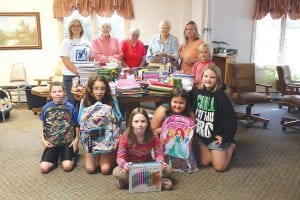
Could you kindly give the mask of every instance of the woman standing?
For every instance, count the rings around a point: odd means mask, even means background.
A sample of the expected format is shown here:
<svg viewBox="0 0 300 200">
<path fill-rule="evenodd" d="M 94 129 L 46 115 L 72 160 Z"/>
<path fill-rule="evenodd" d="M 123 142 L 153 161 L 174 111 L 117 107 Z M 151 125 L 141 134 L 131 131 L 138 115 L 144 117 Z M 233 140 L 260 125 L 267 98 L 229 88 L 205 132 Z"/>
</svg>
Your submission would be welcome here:
<svg viewBox="0 0 300 200">
<path fill-rule="evenodd" d="M 117 38 L 113 37 L 110 35 L 111 31 L 112 28 L 110 23 L 109 22 L 105 22 L 100 25 L 100 27 L 101 35 L 97 38 L 95 38 L 92 42 L 92 50 L 93 48 L 92 54 L 94 58 L 94 60 L 100 62 L 101 65 L 105 65 L 106 63 L 111 61 L 114 59 L 121 60 L 122 54 L 119 44 L 119 42 Z"/>
<path fill-rule="evenodd" d="M 184 73 L 188 74 L 192 74 L 193 65 L 199 60 L 198 55 L 198 47 L 204 42 L 200 37 L 197 24 L 193 21 L 189 21 L 185 26 L 184 33 L 185 40 L 181 45 L 179 51 L 179 55 L 181 60 L 180 65 L 181 71 L 182 69 Z"/>
<path fill-rule="evenodd" d="M 71 103 L 76 107 L 76 102 L 71 91 L 72 83 L 72 79 L 77 76 L 79 77 L 79 74 L 76 67 L 73 63 L 79 62 L 88 61 L 92 59 L 91 56 L 91 46 L 90 42 L 86 41 L 87 40 L 82 39 L 83 33 L 84 35 L 84 30 L 80 20 L 76 19 L 73 19 L 70 23 L 68 29 L 69 37 L 64 40 L 62 44 L 60 56 L 65 66 L 63 70 L 63 82 L 66 90 L 67 96 L 67 100 Z"/>
<path fill-rule="evenodd" d="M 141 67 L 144 65 L 145 61 L 145 57 L 146 53 L 143 42 L 139 40 L 140 30 L 136 27 L 132 27 L 129 31 L 129 38 L 122 41 L 121 44 L 121 49 L 123 53 L 123 57 L 122 66 L 125 67 L 133 68 L 137 67 Z"/>
<path fill-rule="evenodd" d="M 157 34 L 153 35 L 149 43 L 149 47 L 147 51 L 146 58 L 147 63 L 152 62 L 161 62 L 165 64 L 168 61 L 172 62 L 173 64 L 177 64 L 178 60 L 178 52 L 179 46 L 178 39 L 173 35 L 169 33 L 171 29 L 171 25 L 169 21 L 167 20 L 162 20 L 159 24 L 160 34 Z"/>
</svg>

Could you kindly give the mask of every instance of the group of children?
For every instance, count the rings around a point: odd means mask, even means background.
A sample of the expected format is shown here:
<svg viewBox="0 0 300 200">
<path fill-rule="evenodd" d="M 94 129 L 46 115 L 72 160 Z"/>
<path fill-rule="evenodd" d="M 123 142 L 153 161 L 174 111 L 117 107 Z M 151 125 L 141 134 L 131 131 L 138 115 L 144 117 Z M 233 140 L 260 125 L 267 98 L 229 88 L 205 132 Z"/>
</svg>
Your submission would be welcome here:
<svg viewBox="0 0 300 200">
<path fill-rule="evenodd" d="M 159 138 L 163 121 L 170 115 L 181 115 L 191 118 L 196 124 L 193 142 L 195 147 L 194 151 L 198 164 L 205 166 L 213 165 L 216 171 L 225 171 L 235 150 L 236 117 L 231 103 L 224 90 L 220 69 L 211 62 L 208 45 L 204 44 L 199 47 L 199 56 L 200 60 L 194 67 L 196 84 L 193 90 L 189 93 L 181 89 L 175 89 L 168 103 L 163 104 L 157 108 L 150 123 L 147 112 L 142 108 L 135 108 L 130 115 L 127 126 L 125 130 L 118 129 L 122 120 L 117 99 L 112 97 L 109 85 L 105 77 L 98 75 L 92 75 L 88 80 L 80 106 L 78 115 L 74 106 L 66 101 L 64 85 L 58 82 L 51 83 L 50 96 L 52 100 L 43 107 L 41 115 L 43 126 L 42 142 L 45 148 L 40 165 L 41 173 L 47 173 L 57 166 L 59 157 L 61 165 L 65 171 L 71 171 L 76 165 L 74 158 L 78 149 L 79 140 L 81 141 L 85 151 L 85 166 L 88 173 L 95 173 L 98 169 L 103 174 L 107 175 L 112 173 L 118 180 L 119 188 L 124 188 L 128 183 L 128 172 L 132 163 L 155 161 L 160 163 L 163 167 L 163 175 L 162 188 L 171 189 L 172 183 L 168 176 L 172 170 L 162 150 Z M 100 142 L 105 137 L 106 144 L 114 146 L 108 150 L 98 149 L 95 143 Z M 190 159 L 194 169 L 198 168 L 193 152 Z M 85 123 L 88 119 L 99 124 L 98 128 Z M 111 120 L 101 123 L 102 117 L 111 116 Z M 106 105 L 108 112 L 103 114 L 101 108 Z M 107 128 L 105 123 L 111 123 L 115 125 Z M 82 126 L 90 127 L 90 131 L 86 131 Z"/>
</svg>

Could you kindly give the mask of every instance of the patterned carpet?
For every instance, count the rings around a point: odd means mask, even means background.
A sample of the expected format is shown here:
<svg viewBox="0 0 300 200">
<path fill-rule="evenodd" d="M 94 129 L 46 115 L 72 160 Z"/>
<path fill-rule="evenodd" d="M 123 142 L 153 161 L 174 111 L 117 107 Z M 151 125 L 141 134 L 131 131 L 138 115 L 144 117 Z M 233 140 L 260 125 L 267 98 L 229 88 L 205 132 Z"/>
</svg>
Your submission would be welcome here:
<svg viewBox="0 0 300 200">
<path fill-rule="evenodd" d="M 60 166 L 47 175 L 39 173 L 39 162 L 43 148 L 40 141 L 41 130 L 41 122 L 24 104 L 21 110 L 15 109 L 11 110 L 11 118 L 5 122 L 0 122 L 0 200 L 23 199 L 137 199 L 198 199 L 251 199 L 255 200 L 262 199 L 270 199 L 274 200 L 285 199 L 300 200 L 300 133 L 300 129 L 289 129 L 286 133 L 281 131 L 280 120 L 281 116 L 289 116 L 300 117 L 299 112 L 295 114 L 289 114 L 286 109 L 280 109 L 274 104 L 264 104 L 253 109 L 260 111 L 261 115 L 271 120 L 267 128 L 257 125 L 247 130 L 243 123 L 239 122 L 237 137 L 238 141 L 237 148 L 237 153 L 233 159 L 228 170 L 224 173 L 217 173 L 211 168 L 202 168 L 197 172 L 190 174 L 175 172 L 172 176 L 175 181 L 173 190 L 169 191 L 131 194 L 126 190 L 120 190 L 116 188 L 116 181 L 111 175 L 107 176 L 99 174 L 90 175 L 85 172 L 84 165 L 84 159 L 82 149 L 78 165 L 71 173 L 64 173 Z M 240 110 L 240 106 L 235 109 Z"/>
</svg>

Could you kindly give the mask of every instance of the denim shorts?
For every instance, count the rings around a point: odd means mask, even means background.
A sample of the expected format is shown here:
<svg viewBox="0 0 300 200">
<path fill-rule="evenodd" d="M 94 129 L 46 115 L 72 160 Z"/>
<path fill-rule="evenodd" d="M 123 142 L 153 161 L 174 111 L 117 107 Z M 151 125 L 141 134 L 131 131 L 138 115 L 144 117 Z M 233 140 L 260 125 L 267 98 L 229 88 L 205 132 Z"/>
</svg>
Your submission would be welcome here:
<svg viewBox="0 0 300 200">
<path fill-rule="evenodd" d="M 230 143 L 228 143 L 216 144 L 216 140 L 210 140 L 212 139 L 206 140 L 208 139 L 199 138 L 199 145 L 202 146 L 206 146 L 208 149 L 213 150 L 224 151 L 229 147 Z M 236 140 L 234 138 L 233 140 L 234 141 L 230 142 L 236 144 Z"/>
</svg>

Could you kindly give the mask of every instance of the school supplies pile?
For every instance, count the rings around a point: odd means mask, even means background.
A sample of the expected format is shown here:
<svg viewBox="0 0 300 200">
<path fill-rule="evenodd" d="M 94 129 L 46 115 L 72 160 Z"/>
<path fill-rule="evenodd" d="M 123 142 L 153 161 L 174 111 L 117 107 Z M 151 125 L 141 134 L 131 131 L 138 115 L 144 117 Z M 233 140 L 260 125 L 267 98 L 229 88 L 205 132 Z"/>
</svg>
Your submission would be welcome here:
<svg viewBox="0 0 300 200">
<path fill-rule="evenodd" d="M 155 79 L 159 78 L 160 74 L 159 72 L 155 70 L 155 71 L 150 70 L 148 71 L 144 71 L 142 74 L 142 79 L 144 80 Z"/>
<path fill-rule="evenodd" d="M 72 114 L 66 105 L 56 105 L 50 107 L 45 110 L 45 119 L 43 131 L 44 137 L 45 139 L 55 145 L 60 145 L 64 144 L 71 143 L 75 137 L 75 132 Z"/>
<path fill-rule="evenodd" d="M 97 74 L 100 75 L 104 76 L 108 81 L 114 81 L 118 78 L 120 74 L 122 69 L 119 67 L 114 67 L 110 66 L 108 67 L 97 69 Z"/>
<path fill-rule="evenodd" d="M 161 191 L 162 179 L 162 165 L 156 162 L 150 162 L 148 163 L 135 163 L 131 165 L 129 173 L 129 193 L 142 192 Z"/>
<path fill-rule="evenodd" d="M 93 105 L 86 108 L 84 108 L 81 120 L 80 121 L 80 138 L 85 151 L 91 153 L 107 153 L 117 148 L 118 142 L 119 133 L 119 129 L 117 125 L 117 121 L 115 117 L 112 112 L 112 107 L 106 104 L 102 104 L 101 102 L 98 102 Z"/>
<path fill-rule="evenodd" d="M 117 87 L 118 93 L 119 95 L 134 96 L 141 96 L 143 93 L 143 89 L 141 87 L 140 83 L 138 82 L 134 79 L 120 79 L 119 78 Z"/>
<path fill-rule="evenodd" d="M 173 157 L 181 159 L 185 161 L 188 167 L 188 171 L 191 171 L 192 168 L 190 162 L 189 158 L 192 151 L 191 147 L 191 143 L 194 131 L 195 124 L 194 121 L 189 118 L 182 115 L 173 115 L 165 119 L 162 126 L 162 132 L 160 136 L 160 138 L 163 150 L 165 154 L 169 155 L 169 161 L 172 166 Z M 181 169 L 181 171 L 183 170 L 185 169 Z"/>
<path fill-rule="evenodd" d="M 150 80 L 149 79 L 148 84 L 149 82 L 148 93 L 155 96 L 167 96 L 171 95 L 173 89 L 173 85 L 169 83 L 164 83 L 160 81 L 156 80 Z"/>
<path fill-rule="evenodd" d="M 77 70 L 80 76 L 80 82 L 82 83 L 86 83 L 91 75 L 96 73 L 100 65 L 96 62 L 87 61 L 85 62 L 77 62 L 73 64 L 77 67 Z"/>
<path fill-rule="evenodd" d="M 180 80 L 178 79 L 182 80 L 178 82 L 176 87 L 181 87 L 185 90 L 187 91 L 191 91 L 193 86 L 194 80 L 194 76 L 192 75 L 185 74 L 177 72 L 175 73 L 173 73 L 173 80 Z M 182 83 L 179 83 L 180 82 Z"/>
</svg>

